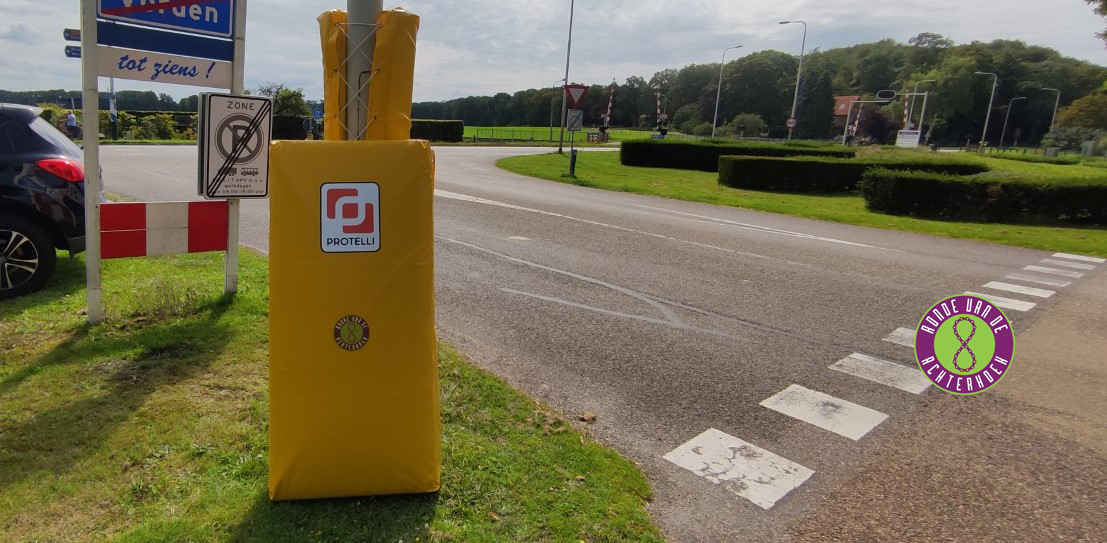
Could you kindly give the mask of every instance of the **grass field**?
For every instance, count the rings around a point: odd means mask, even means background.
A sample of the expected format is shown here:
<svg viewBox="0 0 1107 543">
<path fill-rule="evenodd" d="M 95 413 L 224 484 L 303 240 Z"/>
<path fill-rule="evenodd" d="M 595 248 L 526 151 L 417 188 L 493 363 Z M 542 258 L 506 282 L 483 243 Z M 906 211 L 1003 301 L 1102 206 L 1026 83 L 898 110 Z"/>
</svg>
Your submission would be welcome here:
<svg viewBox="0 0 1107 543">
<path fill-rule="evenodd" d="M 91 328 L 84 323 L 83 260 L 59 258 L 57 274 L 43 292 L 0 303 L 0 531 L 0 541 L 259 542 L 407 541 L 662 541 L 643 506 L 650 493 L 645 478 L 633 464 L 578 432 L 564 419 L 473 366 L 443 344 L 439 348 L 444 452 L 442 491 L 429 495 L 271 503 L 267 498 L 267 263 L 262 256 L 243 250 L 239 294 L 232 302 L 222 297 L 222 254 L 107 261 L 103 274 L 108 320 Z"/>
<path fill-rule="evenodd" d="M 540 141 L 552 141 L 556 143 L 559 139 L 559 127 L 555 125 L 552 130 L 552 139 L 550 127 L 480 127 L 466 125 L 464 131 L 464 139 L 470 140 L 475 136 L 482 139 L 523 140 L 539 142 Z M 609 129 L 610 138 L 611 142 L 639 139 L 649 139 L 652 133 L 648 130 L 634 130 L 618 128 Z M 583 130 L 578 132 L 565 131 L 565 141 L 569 142 L 571 137 L 577 143 L 587 142 L 587 132 L 598 132 L 597 128 L 585 126 Z M 670 138 L 690 138 L 692 137 L 670 131 Z"/>
<path fill-rule="evenodd" d="M 744 208 L 830 221 L 990 242 L 1041 249 L 1107 256 L 1107 227 L 1085 227 L 940 221 L 890 215 L 868 211 L 863 198 L 855 193 L 823 195 L 754 191 L 729 188 L 718 184 L 716 173 L 672 169 L 632 167 L 620 165 L 618 153 L 586 153 L 579 155 L 575 179 L 568 176 L 568 156 L 555 153 L 504 158 L 497 163 L 500 167 L 518 174 L 591 187 Z M 1059 166 L 1027 163 L 998 159 L 983 159 L 995 168 L 1008 168 L 1008 175 L 1035 173 L 1051 168 L 1079 168 L 1079 175 L 1103 175 L 1103 169 L 1086 166 Z M 1058 175 L 1055 169 L 1045 175 Z M 1003 175 L 1001 171 L 985 175 Z"/>
</svg>

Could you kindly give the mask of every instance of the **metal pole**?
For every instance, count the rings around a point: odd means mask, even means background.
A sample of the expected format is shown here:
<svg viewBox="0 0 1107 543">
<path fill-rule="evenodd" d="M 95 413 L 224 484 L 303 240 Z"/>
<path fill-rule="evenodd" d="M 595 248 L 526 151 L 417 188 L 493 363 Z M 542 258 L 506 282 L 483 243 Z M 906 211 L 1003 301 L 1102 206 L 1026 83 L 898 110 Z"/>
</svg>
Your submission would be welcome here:
<svg viewBox="0 0 1107 543">
<path fill-rule="evenodd" d="M 910 103 L 908 113 L 908 123 L 913 119 L 913 110 L 914 104 L 916 97 L 919 93 L 918 88 L 920 84 L 928 82 L 934 82 L 937 80 L 931 79 L 926 80 L 922 80 L 916 83 L 914 88 L 914 92 L 910 98 Z M 919 128 L 921 132 L 922 118 L 920 117 Z"/>
<path fill-rule="evenodd" d="M 804 28 L 798 67 L 797 72 L 794 98 L 790 118 L 795 120 L 798 102 L 798 95 L 800 87 L 803 61 L 805 49 L 805 45 L 807 29 L 807 25 L 804 21 L 796 20 L 794 21 L 782 21 L 778 24 L 785 24 L 798 23 L 803 24 Z M 792 139 L 793 132 L 794 128 L 789 128 L 788 135 L 788 140 Z"/>
<path fill-rule="evenodd" d="M 564 82 L 568 84 L 569 69 L 570 61 L 572 34 L 573 20 L 575 5 L 575 0 L 571 0 L 569 28 L 566 60 L 565 75 Z M 558 154 L 563 153 L 563 149 L 565 126 L 567 112 L 566 105 L 566 97 L 563 90 L 562 98 Z"/>
<path fill-rule="evenodd" d="M 713 123 L 711 136 L 714 138 L 716 133 L 716 127 L 718 123 L 718 114 L 721 95 L 721 90 L 723 74 L 723 68 L 725 65 L 725 56 L 726 52 L 732 49 L 741 48 L 742 46 L 740 45 L 727 48 L 723 50 L 722 57 L 720 64 L 719 76 L 717 92 L 717 96 Z"/>
<path fill-rule="evenodd" d="M 1049 91 L 1053 91 L 1057 93 L 1053 114 L 1049 128 L 1050 134 L 1054 129 L 1055 122 L 1059 105 L 1060 95 L 1061 94 L 1059 89 L 1051 88 L 1042 88 L 1041 90 Z"/>
<path fill-rule="evenodd" d="M 225 256 L 225 294 L 233 294 L 237 292 L 238 272 L 238 259 L 240 230 L 240 200 L 236 198 L 227 199 L 228 207 L 228 217 L 227 246 Z M 246 17 L 246 0 L 238 0 L 235 4 L 235 31 L 233 45 L 233 60 L 231 94 L 239 95 L 245 93 L 244 76 L 245 41 Z"/>
<path fill-rule="evenodd" d="M 983 148 L 986 144 L 986 139 L 987 131 L 990 120 L 990 116 L 994 100 L 996 89 L 998 82 L 998 74 L 987 72 L 974 72 L 978 75 L 990 75 L 994 77 L 993 86 L 986 116 L 986 118 L 980 142 L 980 146 Z"/>
<path fill-rule="evenodd" d="M 383 8 L 383 0 L 347 0 L 347 25 L 346 30 L 347 40 L 346 87 L 346 128 L 347 140 L 355 140 L 362 139 L 368 124 L 368 90 L 373 67 L 372 62 L 375 45 L 377 20 Z"/>
<path fill-rule="evenodd" d="M 81 0 L 82 92 L 84 127 L 84 163 L 85 167 L 84 198 L 86 253 L 86 280 L 87 314 L 90 324 L 102 321 L 104 309 L 102 297 L 101 268 L 100 217 L 99 197 L 101 190 L 99 159 L 99 144 L 97 34 L 96 18 L 97 0 Z"/>
<path fill-rule="evenodd" d="M 1002 150 L 1005 139 L 1006 132 L 1011 111 L 1013 107 L 1013 103 L 1017 100 L 1027 99 L 1024 97 L 1016 97 L 1011 99 L 1008 109 L 1006 113 L 1003 128 L 999 145 L 999 149 Z"/>
<path fill-rule="evenodd" d="M 924 100 L 918 126 L 918 130 L 921 138 L 923 137 L 923 128 L 925 120 L 925 116 L 929 94 L 927 91 L 924 95 Z M 912 104 L 913 106 L 914 97 L 912 97 Z"/>
</svg>

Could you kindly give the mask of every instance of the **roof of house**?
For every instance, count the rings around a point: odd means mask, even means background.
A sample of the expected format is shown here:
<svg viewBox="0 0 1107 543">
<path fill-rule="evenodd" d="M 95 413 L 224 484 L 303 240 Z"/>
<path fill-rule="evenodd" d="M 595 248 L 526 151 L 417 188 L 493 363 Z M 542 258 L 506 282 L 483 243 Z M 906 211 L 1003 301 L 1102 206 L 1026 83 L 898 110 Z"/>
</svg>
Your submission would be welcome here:
<svg viewBox="0 0 1107 543">
<path fill-rule="evenodd" d="M 834 114 L 837 116 L 843 116 L 847 115 L 847 110 L 851 101 L 855 101 L 860 99 L 860 96 L 835 96 Z"/>
</svg>

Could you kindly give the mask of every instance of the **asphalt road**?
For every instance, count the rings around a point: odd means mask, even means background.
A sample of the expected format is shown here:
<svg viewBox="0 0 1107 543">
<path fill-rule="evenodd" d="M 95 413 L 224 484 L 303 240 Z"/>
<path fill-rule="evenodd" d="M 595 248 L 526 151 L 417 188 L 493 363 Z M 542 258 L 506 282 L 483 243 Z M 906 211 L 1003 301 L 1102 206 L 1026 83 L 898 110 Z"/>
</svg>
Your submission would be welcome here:
<svg viewBox="0 0 1107 543">
<path fill-rule="evenodd" d="M 1052 258 L 1053 253 L 838 224 L 580 187 L 525 178 L 495 168 L 497 157 L 545 152 L 549 149 L 446 147 L 437 149 L 436 246 L 437 317 L 440 334 L 480 364 L 570 417 L 587 412 L 598 415 L 591 432 L 641 465 L 656 491 L 650 510 L 670 538 L 680 541 L 763 541 L 787 538 L 789 529 L 819 510 L 875 455 L 919 420 L 929 404 L 954 398 L 932 388 L 918 394 L 828 368 L 854 352 L 908 367 L 914 365 L 911 349 L 883 340 L 898 328 L 912 328 L 926 309 L 943 298 L 970 290 L 1036 304 L 1027 311 L 1007 309 L 1019 335 L 1075 296 L 1064 287 L 1020 283 L 1056 291 L 1049 299 L 983 288 L 1012 274 Z M 102 150 L 107 190 L 150 201 L 195 199 L 195 147 L 109 147 Z M 829 395 L 815 402 L 821 427 L 760 404 L 794 385 Z M 703 441 L 680 447 L 711 428 L 735 439 L 731 457 L 698 474 L 679 466 L 681 456 L 707 454 Z M 263 200 L 243 203 L 242 243 L 260 249 L 267 249 L 268 204 Z M 801 391 L 783 399 L 782 410 L 815 397 Z M 1089 279 L 1037 274 L 1076 285 Z M 761 465 L 770 470 L 738 477 L 740 471 Z M 1094 276 L 1104 264 L 1077 272 Z"/>
</svg>

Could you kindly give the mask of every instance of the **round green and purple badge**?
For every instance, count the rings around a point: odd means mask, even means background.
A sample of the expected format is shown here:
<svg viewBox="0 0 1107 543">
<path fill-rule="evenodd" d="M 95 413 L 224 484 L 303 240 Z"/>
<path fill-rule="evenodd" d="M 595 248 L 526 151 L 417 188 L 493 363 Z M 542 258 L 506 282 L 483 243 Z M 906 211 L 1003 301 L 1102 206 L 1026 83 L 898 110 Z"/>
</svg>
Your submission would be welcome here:
<svg viewBox="0 0 1107 543">
<path fill-rule="evenodd" d="M 917 360 L 921 369 L 937 387 L 952 394 L 965 395 L 980 393 L 998 383 L 1008 369 L 1013 355 L 1014 337 L 1008 319 L 1000 309 L 986 299 L 970 295 L 959 295 L 944 299 L 933 306 L 921 319 L 916 331 L 915 346 Z"/>
</svg>

